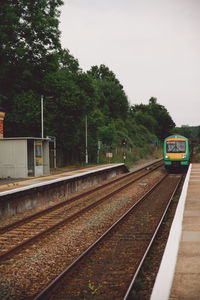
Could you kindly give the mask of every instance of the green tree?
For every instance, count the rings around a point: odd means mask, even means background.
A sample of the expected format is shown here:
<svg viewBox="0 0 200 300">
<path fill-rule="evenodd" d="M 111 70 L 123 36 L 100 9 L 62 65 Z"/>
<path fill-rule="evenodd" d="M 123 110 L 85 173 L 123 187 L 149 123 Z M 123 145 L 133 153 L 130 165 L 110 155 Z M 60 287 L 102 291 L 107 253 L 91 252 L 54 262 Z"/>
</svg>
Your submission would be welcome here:
<svg viewBox="0 0 200 300">
<path fill-rule="evenodd" d="M 198 130 L 197 137 L 200 138 L 200 126 L 198 126 Z"/>
<path fill-rule="evenodd" d="M 99 128 L 99 130 L 98 135 L 100 139 L 103 143 L 104 144 L 111 147 L 115 145 L 116 144 L 118 140 L 117 139 L 117 132 L 115 127 L 114 122 L 112 122 L 107 125 L 107 126 L 105 125 Z"/>
<path fill-rule="evenodd" d="M 47 104 L 46 108 L 47 114 L 45 126 L 48 135 L 56 135 L 58 139 L 58 145 L 63 152 L 65 152 L 65 162 L 68 162 L 72 160 L 79 160 L 80 154 L 84 152 L 85 138 L 85 116 L 88 115 L 88 120 L 91 113 L 92 114 L 96 107 L 95 96 L 95 91 L 91 77 L 77 69 L 77 72 L 74 72 L 68 68 L 63 68 L 54 73 L 47 74 L 45 82 L 46 81 L 45 90 L 48 95 L 53 95 L 53 98 L 47 100 Z M 96 143 L 98 137 L 94 138 Z M 70 61 L 73 58 L 69 57 Z"/>
<path fill-rule="evenodd" d="M 0 104 L 6 109 L 5 128 L 5 132 L 6 136 L 25 135 L 28 131 L 28 127 L 32 135 L 39 132 L 38 112 L 40 107 L 40 94 L 44 94 L 44 78 L 47 73 L 55 72 L 64 59 L 65 53 L 62 51 L 60 41 L 60 33 L 58 29 L 58 18 L 60 14 L 58 8 L 63 4 L 63 0 L 20 0 L 16 1 L 12 0 L 2 0 L 0 8 L 0 86 L 1 84 Z M 35 128 L 33 128 L 28 120 L 31 120 L 35 118 Z M 26 110 L 21 119 L 21 112 L 25 103 Z M 35 108 L 33 110 L 33 102 Z M 20 128 L 23 128 L 22 132 Z"/>
<path fill-rule="evenodd" d="M 157 122 L 153 117 L 152 115 L 147 112 L 137 111 L 135 114 L 135 119 L 138 125 L 139 124 L 140 124 L 146 127 L 147 129 L 148 127 L 148 130 L 152 132 L 156 132 L 156 128 L 159 126 Z"/>
<path fill-rule="evenodd" d="M 172 132 L 174 134 L 178 134 L 184 136 L 188 138 L 192 138 L 192 134 L 191 130 L 189 126 L 182 126 L 179 128 L 174 128 Z"/>
<path fill-rule="evenodd" d="M 149 111 L 152 116 L 157 122 L 158 126 L 155 129 L 155 133 L 158 138 L 162 140 L 169 135 L 171 131 L 175 126 L 175 124 L 165 107 L 157 103 L 157 99 L 153 97 L 149 99 Z"/>
<path fill-rule="evenodd" d="M 139 105 L 131 106 L 129 113 L 130 114 L 132 118 L 134 118 L 138 125 L 142 125 L 145 127 L 154 134 L 161 140 L 162 140 L 169 135 L 174 127 L 175 127 L 175 123 L 173 121 L 166 108 L 158 103 L 156 97 L 151 97 L 148 105 L 141 104 Z"/>
<path fill-rule="evenodd" d="M 51 57 L 55 51 L 59 51 L 61 48 L 59 37 L 60 33 L 58 29 L 58 18 L 60 14 L 57 8 L 64 3 L 62 0 L 20 0 L 16 1 L 10 0 L 1 0 L 0 19 L 0 39 L 1 43 L 0 54 L 1 60 L 0 79 L 4 81 L 6 89 L 7 91 L 7 87 L 18 83 L 18 78 L 23 77 L 20 79 L 29 78 L 31 71 L 37 74 L 40 68 L 40 72 L 45 72 L 47 67 L 46 63 Z"/>
<path fill-rule="evenodd" d="M 128 102 L 127 97 L 123 89 L 123 87 L 118 80 L 115 75 L 109 68 L 104 65 L 100 65 L 100 67 L 96 66 L 91 67 L 88 73 L 94 80 L 97 93 L 97 106 L 101 109 L 107 120 L 107 122 L 110 122 L 110 119 L 115 119 L 119 118 L 124 119 L 128 116 Z"/>
<path fill-rule="evenodd" d="M 103 64 L 102 63 L 99 67 L 97 66 L 92 66 L 90 70 L 89 69 L 88 74 L 92 75 L 92 77 L 96 80 L 105 80 L 111 82 L 115 83 L 114 84 L 119 86 L 122 91 L 123 88 L 119 81 L 116 77 L 116 76 L 108 67 Z"/>
<path fill-rule="evenodd" d="M 0 105 L 6 109 L 5 128 L 5 136 L 41 136 L 41 94 L 44 95 L 44 136 L 49 135 L 56 136 L 58 149 L 62 155 L 63 159 L 62 164 L 70 163 L 74 161 L 83 161 L 85 157 L 85 120 L 86 114 L 88 121 L 88 144 L 89 158 L 96 162 L 97 143 L 99 139 L 105 144 L 104 150 L 110 147 L 121 147 L 121 138 L 126 137 L 128 141 L 128 147 L 138 147 L 143 150 L 145 144 L 151 144 L 156 134 L 161 140 L 175 125 L 165 107 L 157 103 L 157 99 L 152 97 L 149 101 L 149 105 L 141 105 L 130 106 L 122 85 L 111 70 L 106 65 L 94 66 L 85 74 L 80 68 L 78 60 L 73 57 L 68 50 L 61 48 L 58 18 L 60 14 L 59 8 L 63 4 L 63 0 L 2 0 L 0 7 L 0 83 L 1 87 L 0 94 Z"/>
</svg>

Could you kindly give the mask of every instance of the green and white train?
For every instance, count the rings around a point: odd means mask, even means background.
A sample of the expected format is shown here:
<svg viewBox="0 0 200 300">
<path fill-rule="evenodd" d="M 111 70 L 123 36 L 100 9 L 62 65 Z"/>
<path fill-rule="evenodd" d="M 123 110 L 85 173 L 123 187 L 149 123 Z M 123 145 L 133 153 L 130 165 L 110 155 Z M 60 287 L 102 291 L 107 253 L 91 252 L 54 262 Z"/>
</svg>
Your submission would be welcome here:
<svg viewBox="0 0 200 300">
<path fill-rule="evenodd" d="M 173 135 L 168 137 L 164 139 L 163 156 L 165 168 L 168 170 L 173 169 L 180 169 L 188 166 L 190 162 L 190 152 L 189 141 L 186 137 L 179 135 Z"/>
</svg>

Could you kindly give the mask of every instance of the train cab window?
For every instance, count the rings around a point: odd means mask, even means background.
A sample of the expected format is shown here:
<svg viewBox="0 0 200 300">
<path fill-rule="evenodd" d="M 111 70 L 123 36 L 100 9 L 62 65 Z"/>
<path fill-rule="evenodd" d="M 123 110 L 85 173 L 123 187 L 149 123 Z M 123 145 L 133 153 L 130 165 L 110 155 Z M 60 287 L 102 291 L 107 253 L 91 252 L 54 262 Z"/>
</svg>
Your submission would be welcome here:
<svg viewBox="0 0 200 300">
<path fill-rule="evenodd" d="M 167 153 L 185 153 L 186 151 L 186 145 L 185 141 L 167 141 L 166 150 Z"/>
</svg>

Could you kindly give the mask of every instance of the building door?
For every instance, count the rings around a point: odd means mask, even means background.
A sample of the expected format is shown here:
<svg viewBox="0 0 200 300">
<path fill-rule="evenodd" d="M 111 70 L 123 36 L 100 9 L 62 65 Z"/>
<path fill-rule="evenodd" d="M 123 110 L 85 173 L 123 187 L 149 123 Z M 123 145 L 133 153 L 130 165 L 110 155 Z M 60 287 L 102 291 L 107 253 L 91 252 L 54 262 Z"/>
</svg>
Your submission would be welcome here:
<svg viewBox="0 0 200 300">
<path fill-rule="evenodd" d="M 33 140 L 29 140 L 28 138 L 27 143 L 27 150 L 28 166 L 28 176 L 34 176 L 35 172 L 34 163 L 34 142 Z"/>
</svg>

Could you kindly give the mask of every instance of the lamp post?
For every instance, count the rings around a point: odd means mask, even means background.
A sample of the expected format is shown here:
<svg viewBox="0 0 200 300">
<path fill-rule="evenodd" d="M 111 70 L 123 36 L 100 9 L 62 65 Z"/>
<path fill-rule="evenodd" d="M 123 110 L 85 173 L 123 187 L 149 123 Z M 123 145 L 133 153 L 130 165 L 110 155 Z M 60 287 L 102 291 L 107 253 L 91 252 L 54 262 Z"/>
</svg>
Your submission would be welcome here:
<svg viewBox="0 0 200 300">
<path fill-rule="evenodd" d="M 41 95 L 41 137 L 43 140 L 44 136 L 44 120 L 43 113 L 44 99 L 44 95 Z M 53 154 L 54 160 L 54 168 L 56 168 L 56 138 L 55 136 L 51 137 L 53 136 L 50 136 L 46 138 L 49 138 L 50 141 L 54 143 L 54 147 L 53 151 L 54 155 Z M 52 96 L 49 96 L 45 97 L 45 99 L 51 99 L 55 97 Z"/>
</svg>

